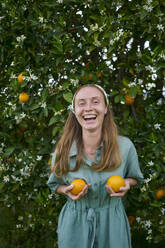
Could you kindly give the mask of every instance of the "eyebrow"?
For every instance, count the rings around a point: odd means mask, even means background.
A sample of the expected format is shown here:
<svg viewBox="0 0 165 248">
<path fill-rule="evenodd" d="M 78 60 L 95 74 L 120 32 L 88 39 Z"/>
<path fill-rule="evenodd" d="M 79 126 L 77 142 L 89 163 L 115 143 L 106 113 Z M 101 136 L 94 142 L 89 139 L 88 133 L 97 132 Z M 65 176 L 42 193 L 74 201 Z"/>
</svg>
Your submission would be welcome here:
<svg viewBox="0 0 165 248">
<path fill-rule="evenodd" d="M 77 101 L 83 101 L 87 99 L 85 98 L 79 98 L 81 99 L 77 99 Z M 100 96 L 95 96 L 93 97 L 91 98 L 93 99 L 100 98 Z M 88 99 L 89 99 L 89 98 L 88 97 Z"/>
</svg>

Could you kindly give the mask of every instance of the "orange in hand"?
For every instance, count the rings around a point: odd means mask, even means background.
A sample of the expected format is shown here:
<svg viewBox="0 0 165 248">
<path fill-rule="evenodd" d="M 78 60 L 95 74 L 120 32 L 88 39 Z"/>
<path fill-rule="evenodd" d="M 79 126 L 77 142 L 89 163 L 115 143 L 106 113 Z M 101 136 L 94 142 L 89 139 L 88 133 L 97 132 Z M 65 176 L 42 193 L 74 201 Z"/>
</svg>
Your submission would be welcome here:
<svg viewBox="0 0 165 248">
<path fill-rule="evenodd" d="M 125 182 L 123 178 L 121 176 L 117 175 L 114 175 L 110 177 L 109 178 L 107 181 L 106 185 L 110 186 L 114 192 L 118 192 L 120 191 L 120 187 L 121 187 L 125 186 Z"/>
<path fill-rule="evenodd" d="M 74 180 L 70 183 L 74 186 L 72 190 L 71 191 L 72 194 L 77 195 L 82 191 L 86 184 L 86 182 L 82 179 L 76 179 Z"/>
</svg>

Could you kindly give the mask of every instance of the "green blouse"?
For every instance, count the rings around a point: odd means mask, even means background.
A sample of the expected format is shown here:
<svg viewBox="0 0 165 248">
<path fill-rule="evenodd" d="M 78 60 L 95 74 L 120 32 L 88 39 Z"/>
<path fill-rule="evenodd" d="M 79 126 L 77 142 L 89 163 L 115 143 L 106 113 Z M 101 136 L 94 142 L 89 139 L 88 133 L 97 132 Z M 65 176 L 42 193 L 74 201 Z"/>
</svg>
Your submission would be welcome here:
<svg viewBox="0 0 165 248">
<path fill-rule="evenodd" d="M 140 182 L 144 180 L 140 170 L 136 150 L 132 142 L 128 138 L 121 136 L 118 137 L 122 158 L 122 164 L 118 169 L 112 172 L 96 172 L 91 168 L 92 162 L 88 157 L 85 157 L 84 162 L 78 171 L 74 172 L 69 172 L 61 178 L 57 178 L 53 173 L 49 176 L 48 185 L 52 191 L 56 191 L 59 185 L 64 184 L 69 185 L 74 179 L 81 178 L 85 180 L 89 184 L 91 184 L 87 194 L 79 201 L 74 201 L 67 197 L 67 201 L 63 207 L 60 214 L 58 224 L 58 247 L 63 248 L 131 248 L 130 228 L 121 197 L 110 197 L 106 190 L 105 185 L 108 178 L 113 175 L 119 175 L 125 178 L 135 178 Z M 76 161 L 77 150 L 74 142 L 70 152 L 70 167 L 74 168 Z M 101 149 L 101 145 L 100 148 L 96 151 L 95 162 L 96 163 L 100 162 Z M 55 152 L 52 159 L 52 164 L 54 164 L 55 158 Z"/>
</svg>

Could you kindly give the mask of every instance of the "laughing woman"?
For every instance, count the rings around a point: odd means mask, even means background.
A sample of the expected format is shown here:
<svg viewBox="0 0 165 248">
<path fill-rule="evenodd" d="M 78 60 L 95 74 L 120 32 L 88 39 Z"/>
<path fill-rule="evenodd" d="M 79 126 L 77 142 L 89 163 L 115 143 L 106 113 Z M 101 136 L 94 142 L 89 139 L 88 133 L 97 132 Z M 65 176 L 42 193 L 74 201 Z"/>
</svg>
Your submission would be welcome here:
<svg viewBox="0 0 165 248">
<path fill-rule="evenodd" d="M 52 191 L 67 196 L 67 201 L 63 207 L 59 217 L 58 226 L 58 248 L 116 248 L 131 248 L 130 228 L 122 201 L 122 198 L 132 186 L 143 180 L 143 177 L 139 167 L 137 155 L 134 145 L 128 138 L 118 135 L 117 128 L 110 109 L 107 95 L 103 88 L 94 84 L 80 87 L 76 92 L 74 96 L 70 113 L 65 125 L 62 136 L 56 147 L 52 160 L 52 172 L 48 181 L 48 185 Z M 113 175 L 119 175 L 123 177 L 125 181 L 125 186 L 120 188 L 120 192 L 116 193 L 110 187 L 106 186 L 107 179 Z M 78 195 L 74 195 L 70 192 L 74 186 L 70 183 L 77 178 L 85 180 L 86 185 Z"/>
</svg>

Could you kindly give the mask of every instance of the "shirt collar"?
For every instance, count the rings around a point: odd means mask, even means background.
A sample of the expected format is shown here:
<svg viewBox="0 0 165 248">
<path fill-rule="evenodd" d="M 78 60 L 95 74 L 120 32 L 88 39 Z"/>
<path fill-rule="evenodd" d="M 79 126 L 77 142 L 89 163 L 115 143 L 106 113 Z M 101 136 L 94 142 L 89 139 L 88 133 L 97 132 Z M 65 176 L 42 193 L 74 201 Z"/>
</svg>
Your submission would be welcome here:
<svg viewBox="0 0 165 248">
<path fill-rule="evenodd" d="M 70 157 L 76 156 L 77 154 L 77 148 L 75 140 L 72 144 L 70 151 Z M 100 145 L 96 151 L 96 156 L 99 155 L 101 155 L 97 153 L 101 153 L 100 152 L 103 146 L 103 140 Z"/>
<path fill-rule="evenodd" d="M 77 148 L 75 140 L 72 144 L 70 151 L 70 157 L 78 155 L 77 154 Z"/>
</svg>

